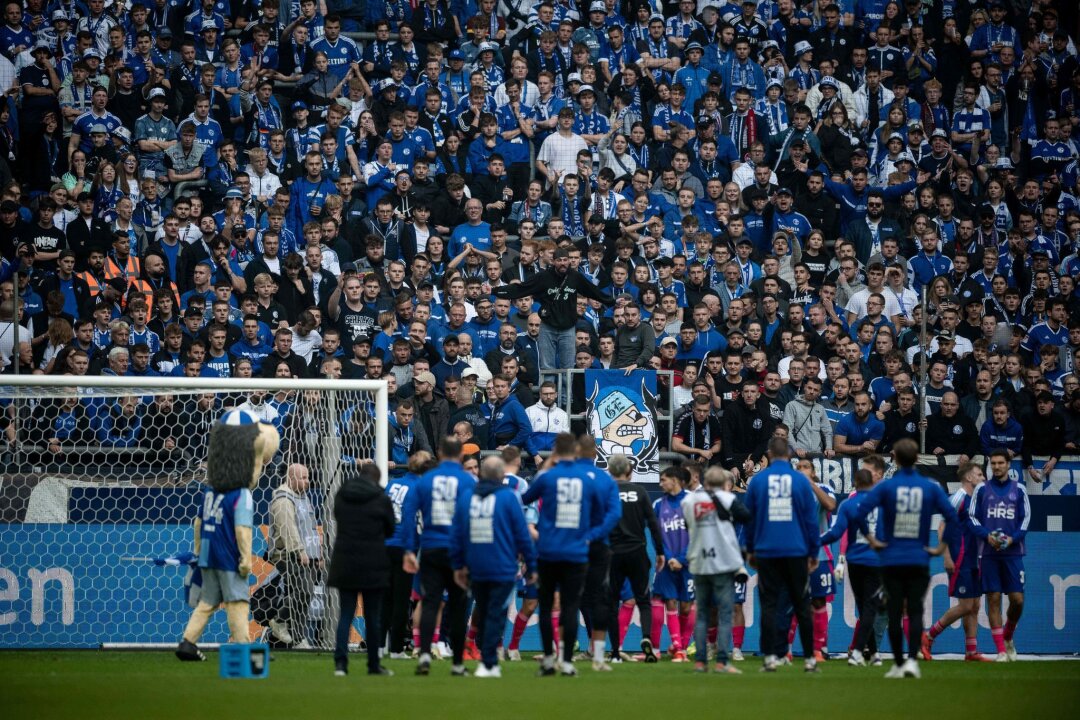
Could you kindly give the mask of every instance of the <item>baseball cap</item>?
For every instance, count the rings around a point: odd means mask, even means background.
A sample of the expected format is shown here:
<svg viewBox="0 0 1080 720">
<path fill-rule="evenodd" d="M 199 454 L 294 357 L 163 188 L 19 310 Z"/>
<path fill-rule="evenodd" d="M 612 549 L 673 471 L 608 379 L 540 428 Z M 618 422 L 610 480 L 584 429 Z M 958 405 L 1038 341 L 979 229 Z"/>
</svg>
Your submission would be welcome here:
<svg viewBox="0 0 1080 720">
<path fill-rule="evenodd" d="M 173 33 L 171 29 L 167 27 L 165 27 L 158 32 L 157 37 L 161 39 L 168 38 L 170 39 L 173 38 Z"/>
<path fill-rule="evenodd" d="M 464 55 L 460 50 L 454 49 L 456 50 L 451 50 L 448 54 L 448 60 L 452 61 L 455 60 L 464 60 Z"/>
<path fill-rule="evenodd" d="M 293 103 L 291 107 L 291 111 L 304 110 L 308 110 L 309 108 L 305 101 L 298 100 Z"/>
<path fill-rule="evenodd" d="M 125 142 L 131 142 L 131 133 L 129 129 L 123 126 L 119 126 L 113 130 L 112 135 L 119 138 Z"/>
<path fill-rule="evenodd" d="M 495 42 L 486 41 L 481 43 L 478 49 L 478 53 L 491 52 L 498 52 L 499 47 Z"/>
<path fill-rule="evenodd" d="M 588 84 L 584 84 L 580 86 L 575 94 L 578 95 L 582 94 L 586 92 L 590 92 L 596 95 L 594 88 Z"/>
<path fill-rule="evenodd" d="M 246 233 L 247 229 L 243 223 L 234 223 L 231 228 L 234 235 L 239 232 L 242 233 Z"/>
<path fill-rule="evenodd" d="M 606 6 L 604 2 L 598 0 L 590 3 L 589 8 L 589 12 L 604 12 L 606 15 Z"/>
<path fill-rule="evenodd" d="M 721 74 L 717 72 L 711 72 L 707 79 L 707 84 L 712 84 L 723 85 L 723 78 Z"/>
<path fill-rule="evenodd" d="M 102 57 L 100 52 L 95 48 L 88 48 L 82 52 L 82 59 L 95 58 L 101 61 Z"/>
<path fill-rule="evenodd" d="M 898 132 L 893 132 L 887 137 L 887 142 L 894 140 L 899 141 L 903 143 L 905 138 Z"/>
<path fill-rule="evenodd" d="M 931 133 L 931 137 L 935 138 L 939 137 L 948 139 L 948 135 L 944 129 L 940 128 L 935 128 L 935 130 Z"/>
<path fill-rule="evenodd" d="M 50 57 L 53 53 L 49 42 L 45 40 L 40 40 L 34 45 L 32 53 L 33 52 L 35 53 L 41 50 L 44 50 L 49 53 Z"/>
<path fill-rule="evenodd" d="M 413 379 L 415 383 L 419 382 L 422 383 L 426 383 L 434 386 L 436 383 L 435 377 L 430 371 L 424 371 L 415 375 Z"/>
<path fill-rule="evenodd" d="M 167 96 L 162 88 L 152 88 L 148 94 L 148 99 L 152 100 L 156 98 L 161 98 L 163 99 Z"/>
<path fill-rule="evenodd" d="M 954 341 L 956 336 L 950 331 L 942 331 L 937 334 L 936 339 L 940 341 Z"/>
<path fill-rule="evenodd" d="M 225 199 L 242 199 L 243 195 L 242 191 L 238 188 L 234 187 L 230 187 L 226 192 L 224 196 Z"/>
<path fill-rule="evenodd" d="M 792 192 L 789 188 L 785 187 L 781 187 L 777 189 L 775 195 L 782 195 L 793 196 Z"/>
<path fill-rule="evenodd" d="M 58 9 L 53 12 L 51 17 L 53 21 L 58 21 L 62 20 L 67 21 L 69 19 L 65 11 L 61 9 Z"/>
<path fill-rule="evenodd" d="M 825 76 L 819 83 L 822 89 L 827 88 L 839 89 L 839 84 L 834 78 L 830 76 Z"/>
<path fill-rule="evenodd" d="M 475 377 L 479 378 L 479 374 L 477 370 L 471 367 L 468 367 L 462 371 L 461 376 L 462 379 L 469 377 Z"/>
<path fill-rule="evenodd" d="M 583 83 L 582 78 L 580 72 L 573 72 L 568 75 L 567 80 L 567 84 L 574 82 Z"/>
<path fill-rule="evenodd" d="M 678 342 L 675 338 L 671 336 L 667 336 L 660 341 L 659 345 L 662 347 L 666 345 L 673 345 L 677 346 Z"/>
<path fill-rule="evenodd" d="M 767 81 L 766 86 L 766 90 L 767 90 L 773 87 L 777 87 L 782 88 L 783 86 L 782 82 L 778 79 L 772 78 Z"/>
<path fill-rule="evenodd" d="M 76 198 L 76 202 L 94 201 L 94 197 L 93 194 L 87 191 L 85 191 L 78 194 Z"/>
<path fill-rule="evenodd" d="M 98 123 L 91 126 L 90 131 L 91 134 L 108 134 L 108 130 L 106 126 L 102 124 Z"/>
<path fill-rule="evenodd" d="M 0 212 L 8 213 L 13 212 L 17 212 L 19 209 L 19 205 L 15 201 L 9 200 L 4 200 L 0 205 Z"/>
</svg>

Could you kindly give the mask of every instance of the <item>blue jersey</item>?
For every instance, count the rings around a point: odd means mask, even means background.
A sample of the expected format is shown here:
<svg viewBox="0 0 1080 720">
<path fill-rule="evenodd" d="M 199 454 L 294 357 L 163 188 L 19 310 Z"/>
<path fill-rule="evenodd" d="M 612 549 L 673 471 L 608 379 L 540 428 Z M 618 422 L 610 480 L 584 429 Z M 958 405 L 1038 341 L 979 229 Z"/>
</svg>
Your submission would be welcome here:
<svg viewBox="0 0 1080 720">
<path fill-rule="evenodd" d="M 600 536 L 591 521 L 596 495 L 596 486 L 577 463 L 569 460 L 562 460 L 536 477 L 521 499 L 526 504 L 540 499 L 538 554 L 542 561 L 584 563 L 588 561 L 590 543 Z"/>
<path fill-rule="evenodd" d="M 824 533 L 829 529 L 831 522 L 831 513 L 819 502 L 817 514 L 819 532 Z M 821 561 L 832 560 L 832 555 L 830 550 L 827 546 L 832 543 L 821 543 L 818 558 Z M 835 492 L 828 485 L 821 483 L 817 483 L 818 487 L 835 502 L 837 498 Z"/>
<path fill-rule="evenodd" d="M 406 498 L 417 479 L 413 473 L 407 473 L 399 477 L 389 479 L 385 491 L 392 503 L 395 517 L 396 530 L 393 536 L 387 539 L 385 544 L 390 547 L 403 547 L 403 511 Z"/>
<path fill-rule="evenodd" d="M 956 567 L 974 568 L 977 564 L 977 537 L 974 533 L 968 520 L 971 506 L 971 498 L 962 488 L 951 495 L 949 499 L 957 513 L 960 525 L 953 527 L 948 527 L 943 535 L 943 539 L 948 545 L 950 555 Z"/>
<path fill-rule="evenodd" d="M 451 527 L 458 499 L 462 494 L 471 495 L 476 483 L 474 478 L 456 462 L 444 461 L 422 476 L 405 498 L 402 513 L 402 546 L 407 550 L 438 548 L 449 548 Z M 417 541 L 417 524 L 414 519 L 419 511 L 422 519 L 423 533 Z"/>
<path fill-rule="evenodd" d="M 855 521 L 860 503 L 869 491 L 860 491 L 841 503 L 834 517 L 832 525 L 828 531 L 822 534 L 820 541 L 823 546 L 831 544 L 846 534 L 848 543 L 846 553 L 847 561 L 852 564 L 874 567 L 880 566 L 880 561 L 877 554 L 869 544 L 868 536 L 874 536 L 877 524 L 878 510 L 873 510 L 861 524 Z M 860 526 L 865 528 L 865 533 L 861 530 Z"/>
<path fill-rule="evenodd" d="M 345 77 L 353 63 L 359 63 L 362 59 L 361 53 L 355 42 L 350 38 L 341 36 L 333 44 L 324 36 L 310 43 L 310 51 L 315 52 L 322 52 L 326 54 L 328 61 L 327 72 L 339 80 Z"/>
<path fill-rule="evenodd" d="M 517 495 L 511 488 L 501 484 L 481 482 L 474 493 L 461 496 L 458 500 L 450 549 L 452 567 L 458 569 L 467 566 L 471 577 L 477 581 L 512 582 L 518 574 L 518 556 L 522 557 L 528 574 L 536 568 L 536 554 Z"/>
<path fill-rule="evenodd" d="M 910 468 L 898 470 L 892 477 L 878 484 L 860 502 L 858 516 L 860 521 L 876 508 L 880 508 L 877 537 L 887 545 L 879 553 L 882 566 L 928 565 L 929 556 L 925 548 L 929 545 L 932 518 L 934 514 L 942 514 L 949 525 L 958 524 L 957 514 L 945 493 L 937 483 L 930 480 Z"/>
<path fill-rule="evenodd" d="M 852 411 L 838 421 L 833 435 L 845 437 L 847 444 L 860 445 L 870 440 L 882 440 L 884 433 L 884 424 L 872 414 L 868 415 L 865 421 L 860 422 Z"/>
<path fill-rule="evenodd" d="M 659 523 L 663 540 L 663 554 L 669 559 L 676 559 L 684 566 L 688 564 L 687 555 L 690 541 L 689 535 L 681 505 L 682 500 L 688 494 L 683 490 L 676 495 L 665 494 L 653 502 L 653 509 Z"/>
<path fill-rule="evenodd" d="M 253 527 L 253 499 L 249 489 L 242 488 L 223 493 L 219 493 L 211 489 L 206 490 L 200 516 L 201 526 L 201 536 L 199 560 L 199 567 L 234 572 L 238 572 L 240 563 L 238 542 L 236 527 Z"/>
<path fill-rule="evenodd" d="M 1004 483 L 991 478 L 976 488 L 972 498 L 970 514 L 971 528 L 980 540 L 979 554 L 981 558 L 1008 556 L 1023 556 L 1025 552 L 1024 540 L 1027 533 L 1031 515 L 1030 502 L 1025 486 L 1017 481 L 1007 479 Z M 1007 548 L 995 550 L 986 541 L 992 531 L 999 531 L 1011 538 L 1012 542 Z"/>
<path fill-rule="evenodd" d="M 748 551 L 763 557 L 810 557 L 817 554 L 819 546 L 818 504 L 808 478 L 793 467 L 790 462 L 778 460 L 754 475 L 748 486 L 744 501 L 753 518 L 746 528 L 746 543 Z"/>
</svg>

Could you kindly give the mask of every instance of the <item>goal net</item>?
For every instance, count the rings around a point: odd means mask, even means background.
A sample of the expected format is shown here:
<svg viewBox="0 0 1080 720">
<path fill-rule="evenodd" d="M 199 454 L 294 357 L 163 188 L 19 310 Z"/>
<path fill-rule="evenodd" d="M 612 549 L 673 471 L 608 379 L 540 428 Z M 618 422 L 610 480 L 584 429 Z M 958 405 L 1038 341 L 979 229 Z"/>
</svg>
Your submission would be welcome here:
<svg viewBox="0 0 1080 720">
<path fill-rule="evenodd" d="M 361 463 L 375 463 L 386 478 L 388 397 L 385 381 L 101 377 L 78 378 L 35 375 L 0 379 L 0 604 L 0 648 L 63 648 L 173 646 L 179 639 L 190 612 L 194 544 L 192 526 L 203 499 L 209 429 L 228 409 L 244 408 L 278 429 L 281 445 L 255 489 L 251 640 L 265 639 L 279 646 L 332 647 L 337 593 L 327 592 L 325 581 L 334 535 L 333 498 L 345 475 Z M 229 635 L 221 612 L 202 637 L 205 645 L 226 642 Z"/>
</svg>

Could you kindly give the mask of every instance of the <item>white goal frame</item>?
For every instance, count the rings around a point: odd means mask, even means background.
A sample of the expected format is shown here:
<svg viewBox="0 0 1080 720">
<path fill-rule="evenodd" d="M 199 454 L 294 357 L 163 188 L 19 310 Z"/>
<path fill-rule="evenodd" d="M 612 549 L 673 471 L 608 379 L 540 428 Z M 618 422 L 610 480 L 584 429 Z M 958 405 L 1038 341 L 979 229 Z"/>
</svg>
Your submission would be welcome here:
<svg viewBox="0 0 1080 720">
<path fill-rule="evenodd" d="M 250 378 L 218 378 L 99 376 L 12 375 L 0 379 L 0 388 L 24 388 L 32 392 L 33 388 L 77 388 L 90 391 L 97 389 L 121 392 L 134 389 L 166 392 L 170 390 L 199 391 L 243 391 L 247 390 L 292 391 L 315 390 L 340 392 L 355 391 L 371 392 L 375 394 L 375 437 L 374 460 L 379 470 L 384 486 L 388 478 L 389 442 L 386 419 L 389 412 L 388 383 L 384 380 L 276 379 Z"/>
</svg>

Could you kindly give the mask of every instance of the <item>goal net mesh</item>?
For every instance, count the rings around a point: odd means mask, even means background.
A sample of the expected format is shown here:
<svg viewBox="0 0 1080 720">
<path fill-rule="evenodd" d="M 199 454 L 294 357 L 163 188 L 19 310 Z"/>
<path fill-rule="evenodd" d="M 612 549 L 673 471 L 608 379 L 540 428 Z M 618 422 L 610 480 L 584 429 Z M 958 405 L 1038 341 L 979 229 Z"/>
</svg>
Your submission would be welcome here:
<svg viewBox="0 0 1080 720">
<path fill-rule="evenodd" d="M 255 504 L 253 558 L 251 640 L 267 640 L 278 646 L 331 647 L 337 594 L 326 591 L 325 580 L 334 535 L 332 499 L 345 474 L 358 464 L 375 461 L 377 433 L 386 433 L 387 418 L 376 416 L 376 391 L 352 388 L 348 382 L 336 381 L 333 389 L 305 387 L 305 381 L 293 381 L 288 390 L 247 387 L 238 390 L 201 387 L 0 386 L 0 418 L 3 473 L 0 477 L 0 646 L 69 648 L 172 645 L 178 641 L 190 613 L 193 524 L 203 500 L 209 428 L 229 409 L 244 408 L 277 428 L 282 443 L 253 491 Z M 220 612 L 201 639 L 204 644 L 227 642 L 229 633 Z"/>
</svg>

